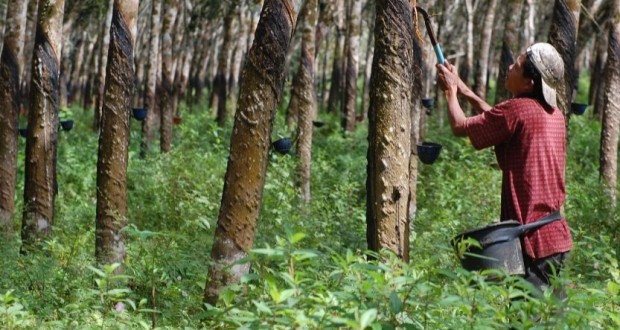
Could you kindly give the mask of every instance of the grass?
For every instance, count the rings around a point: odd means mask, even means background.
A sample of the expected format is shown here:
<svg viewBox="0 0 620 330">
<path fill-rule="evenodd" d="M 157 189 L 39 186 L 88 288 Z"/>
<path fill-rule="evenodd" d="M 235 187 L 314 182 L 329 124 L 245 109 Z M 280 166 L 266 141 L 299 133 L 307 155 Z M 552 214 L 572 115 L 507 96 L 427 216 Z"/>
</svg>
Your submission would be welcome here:
<svg viewBox="0 0 620 330">
<path fill-rule="evenodd" d="M 114 264 L 96 269 L 94 259 L 94 234 L 97 137 L 90 129 L 91 113 L 73 108 L 77 126 L 70 132 L 60 132 L 58 163 L 58 192 L 53 236 L 40 255 L 20 256 L 18 235 L 6 238 L 0 248 L 0 328 L 9 329 L 147 329 L 155 326 L 159 329 L 367 329 L 494 329 L 512 326 L 522 329 L 616 329 L 620 327 L 620 271 L 618 267 L 618 210 L 609 206 L 600 193 L 597 169 L 600 124 L 583 116 L 571 120 L 567 175 L 567 200 L 564 208 L 576 242 L 565 273 L 557 280 L 567 286 L 568 300 L 558 302 L 549 291 L 540 299 L 514 299 L 529 296 L 531 288 L 517 277 L 504 277 L 498 282 L 487 282 L 483 276 L 461 269 L 448 242 L 459 232 L 492 222 L 499 214 L 500 173 L 489 165 L 495 160 L 492 151 L 474 151 L 467 140 L 453 138 L 446 127 L 438 127 L 432 116 L 427 139 L 444 144 L 439 160 L 433 166 L 421 165 L 418 186 L 418 212 L 412 224 L 411 261 L 405 264 L 384 252 L 378 262 L 367 260 L 365 237 L 366 129 L 363 124 L 355 133 L 343 137 L 337 117 L 325 116 L 326 126 L 315 131 L 313 150 L 312 204 L 302 211 L 293 181 L 297 158 L 271 153 L 254 250 L 250 255 L 253 270 L 237 285 L 225 289 L 218 306 L 203 306 L 202 296 L 210 260 L 209 256 L 220 202 L 231 127 L 218 128 L 203 108 L 184 109 L 182 126 L 175 126 L 174 151 L 161 156 L 155 143 L 146 160 L 138 158 L 139 124 L 132 121 L 128 181 L 129 216 L 127 270 L 124 276 L 113 275 Z M 20 167 L 17 204 L 22 206 L 23 171 Z M 19 163 L 23 168 L 24 141 L 20 140 Z M 542 317 L 538 323 L 531 321 L 534 315 Z"/>
</svg>

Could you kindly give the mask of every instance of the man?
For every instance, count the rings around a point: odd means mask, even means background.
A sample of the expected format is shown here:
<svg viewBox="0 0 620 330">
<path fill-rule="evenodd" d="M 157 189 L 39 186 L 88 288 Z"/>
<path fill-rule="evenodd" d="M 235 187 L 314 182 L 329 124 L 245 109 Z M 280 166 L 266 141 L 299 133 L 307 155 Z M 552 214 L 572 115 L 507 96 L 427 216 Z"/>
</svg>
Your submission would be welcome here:
<svg viewBox="0 0 620 330">
<path fill-rule="evenodd" d="M 522 224 L 530 223 L 560 209 L 565 199 L 565 176 L 566 133 L 564 116 L 556 103 L 556 87 L 562 81 L 564 70 L 562 59 L 554 47 L 546 43 L 537 43 L 528 48 L 509 68 L 504 85 L 514 97 L 492 107 L 470 90 L 458 76 L 454 67 L 450 64 L 438 65 L 438 82 L 446 97 L 451 128 L 455 136 L 468 136 L 476 150 L 494 146 L 498 163 L 502 171 L 501 220 L 517 220 Z M 526 273 L 524 278 L 541 290 L 550 285 L 550 276 L 559 272 L 573 244 L 567 221 L 563 218 L 522 235 Z M 478 111 L 478 115 L 467 118 L 461 108 L 458 98 L 459 93 Z"/>
</svg>

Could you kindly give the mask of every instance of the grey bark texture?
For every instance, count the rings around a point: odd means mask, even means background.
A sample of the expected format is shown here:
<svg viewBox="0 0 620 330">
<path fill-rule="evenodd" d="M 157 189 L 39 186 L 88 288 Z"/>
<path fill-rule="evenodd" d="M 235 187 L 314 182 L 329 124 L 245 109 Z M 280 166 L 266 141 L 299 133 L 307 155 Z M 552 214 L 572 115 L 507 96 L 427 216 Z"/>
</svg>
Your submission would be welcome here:
<svg viewBox="0 0 620 330">
<path fill-rule="evenodd" d="M 412 9 L 408 1 L 402 0 L 382 0 L 376 2 L 375 49 L 370 91 L 367 196 L 367 237 L 369 248 L 376 251 L 383 249 L 391 249 L 400 259 L 409 260 L 409 171 L 411 147 L 411 120 L 410 116 L 412 79 L 413 51 L 412 38 L 413 34 Z"/>
<path fill-rule="evenodd" d="M 32 79 L 30 92 L 31 106 L 28 118 L 28 130 L 26 146 L 24 205 L 21 234 L 22 240 L 22 253 L 26 253 L 32 249 L 37 250 L 38 242 L 50 237 L 54 214 L 54 204 L 57 191 L 56 173 L 57 153 L 57 141 L 59 122 L 58 114 L 60 95 L 60 56 L 62 52 L 62 24 L 64 12 L 64 0 L 55 1 L 41 0 L 39 3 L 38 18 L 32 64 Z"/>
<path fill-rule="evenodd" d="M 97 168 L 97 194 L 95 243 L 96 259 L 99 264 L 109 264 L 116 263 L 123 264 L 126 253 L 125 242 L 125 235 L 120 231 L 127 225 L 127 175 L 130 114 L 130 110 L 134 87 L 134 48 L 136 33 L 136 24 L 139 0 L 115 0 L 113 10 L 105 87 L 100 129 Z M 119 267 L 115 271 L 124 272 L 123 267 Z"/>
<path fill-rule="evenodd" d="M 235 265 L 231 269 L 226 268 L 247 255 L 248 250 L 252 247 L 261 204 L 269 153 L 271 133 L 277 107 L 281 99 L 285 75 L 284 66 L 287 50 L 291 41 L 302 0 L 266 0 L 261 15 L 256 31 L 254 43 L 250 51 L 242 72 L 239 101 L 234 124 L 222 198 L 211 256 L 212 262 L 206 282 L 204 300 L 212 305 L 216 303 L 221 289 L 226 285 L 237 282 L 249 269 L 249 264 Z"/>
<path fill-rule="evenodd" d="M 4 41 L 1 52 L 0 61 L 0 232 L 13 232 L 13 225 L 14 205 L 17 173 L 18 117 L 20 102 L 20 76 L 23 66 L 23 49 L 25 33 L 27 6 L 24 1 L 16 0 L 11 0 L 8 4 L 6 25 L 4 33 Z"/>
</svg>

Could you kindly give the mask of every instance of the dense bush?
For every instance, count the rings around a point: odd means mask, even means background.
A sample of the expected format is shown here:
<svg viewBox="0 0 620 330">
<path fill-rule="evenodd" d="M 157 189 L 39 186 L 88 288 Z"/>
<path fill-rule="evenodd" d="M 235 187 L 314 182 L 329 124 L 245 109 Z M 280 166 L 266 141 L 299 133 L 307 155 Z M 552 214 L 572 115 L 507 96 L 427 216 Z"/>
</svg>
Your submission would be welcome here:
<svg viewBox="0 0 620 330">
<path fill-rule="evenodd" d="M 95 185 L 97 138 L 90 129 L 91 115 L 75 108 L 76 126 L 72 132 L 60 132 L 58 164 L 59 191 L 53 237 L 39 255 L 20 256 L 18 234 L 4 239 L 0 249 L 0 329 L 132 329 L 156 327 L 162 329 L 306 329 L 350 328 L 355 329 L 498 329 L 503 328 L 620 329 L 620 271 L 618 265 L 619 233 L 618 210 L 611 208 L 601 195 L 598 179 L 598 145 L 600 124 L 586 117 L 571 118 L 567 173 L 568 197 L 564 208 L 576 242 L 566 270 L 557 281 L 566 287 L 568 299 L 558 301 L 550 290 L 535 300 L 530 286 L 519 278 L 498 274 L 498 281 L 485 281 L 485 276 L 460 269 L 448 241 L 458 233 L 496 220 L 499 208 L 500 173 L 493 168 L 493 151 L 474 151 L 466 139 L 456 139 L 432 118 L 426 139 L 443 143 L 444 149 L 435 165 L 421 165 L 418 183 L 418 213 L 412 222 L 411 262 L 403 263 L 387 252 L 378 255 L 365 251 L 365 220 L 366 128 L 362 126 L 353 134 L 344 136 L 338 127 L 338 118 L 326 116 L 327 126 L 315 130 L 313 153 L 312 203 L 304 208 L 300 203 L 294 181 L 297 157 L 271 153 L 255 247 L 248 257 L 253 269 L 240 283 L 225 289 L 217 306 L 201 304 L 226 165 L 230 127 L 218 128 L 206 112 L 185 110 L 183 125 L 176 126 L 173 152 L 161 156 L 154 145 L 146 160 L 138 158 L 139 126 L 134 121 L 130 148 L 128 254 L 125 275 L 114 275 L 115 264 L 96 269 L 94 259 Z M 18 197 L 22 197 L 23 175 L 20 171 Z M 19 156 L 22 167 L 24 143 L 22 139 Z M 22 216 L 16 215 L 16 228 Z"/>
</svg>

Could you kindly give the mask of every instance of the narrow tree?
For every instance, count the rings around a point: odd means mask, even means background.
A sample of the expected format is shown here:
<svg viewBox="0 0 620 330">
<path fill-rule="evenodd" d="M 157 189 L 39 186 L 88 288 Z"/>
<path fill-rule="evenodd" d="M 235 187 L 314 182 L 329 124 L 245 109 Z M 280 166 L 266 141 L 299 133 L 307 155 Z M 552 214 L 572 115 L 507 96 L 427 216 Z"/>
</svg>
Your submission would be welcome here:
<svg viewBox="0 0 620 330">
<path fill-rule="evenodd" d="M 22 252 L 27 253 L 39 240 L 50 237 L 54 214 L 54 203 L 57 190 L 56 174 L 57 140 L 59 121 L 58 115 L 60 95 L 60 57 L 62 48 L 62 23 L 64 12 L 64 0 L 51 1 L 47 0 L 40 0 L 32 65 L 32 77 L 30 98 L 31 106 L 28 118 L 28 131 L 26 147 L 24 205 L 21 236 L 22 240 Z"/>
<path fill-rule="evenodd" d="M 108 58 L 108 52 L 110 41 L 110 30 L 112 18 L 114 0 L 108 0 L 106 15 L 102 26 L 100 44 L 98 49 L 99 53 L 99 62 L 96 81 L 95 79 L 95 93 L 95 108 L 93 120 L 93 130 L 99 131 L 100 125 L 100 121 L 104 98 L 106 75 L 106 70 Z"/>
<path fill-rule="evenodd" d="M 477 58 L 478 65 L 476 65 L 476 74 L 474 86 L 476 87 L 475 93 L 483 99 L 486 99 L 488 69 L 491 46 L 493 38 L 493 30 L 497 0 L 489 0 L 487 4 L 487 10 L 485 14 L 484 20 L 481 32 L 481 37 L 480 44 L 478 51 L 479 56 Z"/>
<path fill-rule="evenodd" d="M 125 236 L 120 230 L 127 225 L 127 175 L 130 114 L 131 100 L 134 88 L 134 48 L 136 25 L 139 4 L 139 0 L 114 0 L 110 37 L 104 99 L 101 117 L 101 128 L 99 136 L 99 143 L 97 167 L 96 244 L 96 257 L 99 264 L 123 263 L 126 252 L 125 247 Z M 122 266 L 116 270 L 122 273 Z"/>
<path fill-rule="evenodd" d="M 347 24 L 347 58 L 346 62 L 344 95 L 343 110 L 343 129 L 348 132 L 353 132 L 355 128 L 357 111 L 357 83 L 359 54 L 360 32 L 360 26 L 362 7 L 362 0 L 350 2 L 349 6 Z"/>
<path fill-rule="evenodd" d="M 618 146 L 620 131 L 620 93 L 617 92 L 620 90 L 620 0 L 613 0 L 612 12 L 613 11 L 612 19 L 609 24 L 608 49 L 607 61 L 605 71 L 605 90 L 604 101 L 603 128 L 601 134 L 600 169 L 600 175 L 614 204 L 616 203 L 617 197 L 617 174 Z"/>
<path fill-rule="evenodd" d="M 158 67 L 159 49 L 159 44 L 161 28 L 160 17 L 162 6 L 162 0 L 152 0 L 152 6 L 150 20 L 150 30 L 148 56 L 145 89 L 144 106 L 147 110 L 147 115 L 142 123 L 141 132 L 142 134 L 140 148 L 140 157 L 145 158 L 153 138 L 153 127 L 155 123 L 156 113 L 155 109 L 156 103 L 156 91 Z"/>
<path fill-rule="evenodd" d="M 315 69 L 315 40 L 317 20 L 317 0 L 306 0 L 300 15 L 303 19 L 301 56 L 298 74 L 299 79 L 298 92 L 298 100 L 299 106 L 297 150 L 300 158 L 298 172 L 298 178 L 301 190 L 301 198 L 303 202 L 309 203 L 311 196 L 311 157 L 313 121 L 316 115 L 316 95 L 314 83 Z"/>
<path fill-rule="evenodd" d="M 162 153 L 170 152 L 172 143 L 172 123 L 174 103 L 174 77 L 175 73 L 174 68 L 175 60 L 173 52 L 173 32 L 175 23 L 179 9 L 179 4 L 178 0 L 165 0 L 164 5 L 165 11 L 162 29 L 161 54 L 162 67 L 161 70 L 161 88 L 158 89 L 159 109 L 161 113 L 160 120 L 160 149 Z"/>
<path fill-rule="evenodd" d="M 336 8 L 335 7 L 336 32 L 333 60 L 329 92 L 327 112 L 336 113 L 342 103 L 343 75 L 344 61 L 343 54 L 345 46 L 345 29 L 344 25 L 345 7 L 344 0 L 334 0 Z"/>
<path fill-rule="evenodd" d="M 410 133 L 411 128 L 410 115 L 412 79 L 413 52 L 412 39 L 413 34 L 412 15 L 412 8 L 407 0 L 381 0 L 376 2 L 375 49 L 370 91 L 368 169 L 367 186 L 367 237 L 369 248 L 376 251 L 386 248 L 391 250 L 404 260 L 408 260 L 409 252 L 409 163 L 411 138 Z"/>
<path fill-rule="evenodd" d="M 12 0 L 8 2 L 6 28 L 4 34 L 4 40 L 0 60 L 0 232 L 11 232 L 13 228 L 12 220 L 14 209 L 17 167 L 17 132 L 19 105 L 20 76 L 23 65 L 23 49 L 25 33 L 27 3 L 19 0 Z"/>
<path fill-rule="evenodd" d="M 242 72 L 239 100 L 232 133 L 230 150 L 220 210 L 211 255 L 212 261 L 206 283 L 204 300 L 211 304 L 216 304 L 221 288 L 236 281 L 250 269 L 248 264 L 230 266 L 246 256 L 253 243 L 263 193 L 273 121 L 281 98 L 285 74 L 284 65 L 287 49 L 291 41 L 301 0 L 266 0 L 261 15 L 256 31 L 255 39 Z"/>
<path fill-rule="evenodd" d="M 573 11 L 580 5 L 580 1 L 570 0 L 555 0 L 553 11 L 553 15 L 552 22 L 549 34 L 549 43 L 553 45 L 561 55 L 564 62 L 564 82 L 558 90 L 557 105 L 566 115 L 566 124 L 568 127 L 568 121 L 570 113 L 571 103 L 573 99 L 573 87 L 576 79 L 574 71 L 574 67 L 576 51 L 576 33 L 577 23 Z"/>
<path fill-rule="evenodd" d="M 523 0 L 508 0 L 508 2 L 504 17 L 504 22 L 505 22 L 502 42 L 502 46 L 500 58 L 499 71 L 496 88 L 495 103 L 498 103 L 511 97 L 510 93 L 505 87 L 503 81 L 506 76 L 509 66 L 513 64 L 515 59 L 515 55 L 520 51 L 519 34 L 520 21 L 523 5 Z"/>
<path fill-rule="evenodd" d="M 225 124 L 227 115 L 226 109 L 227 97 L 227 76 L 229 60 L 231 55 L 231 48 L 233 36 L 233 21 L 236 15 L 237 1 L 239 0 L 235 0 L 223 5 L 228 6 L 228 9 L 224 18 L 224 37 L 223 42 L 218 54 L 218 58 L 217 71 L 213 81 L 210 104 L 212 109 L 216 110 L 216 120 L 219 126 L 223 126 Z"/>
</svg>

